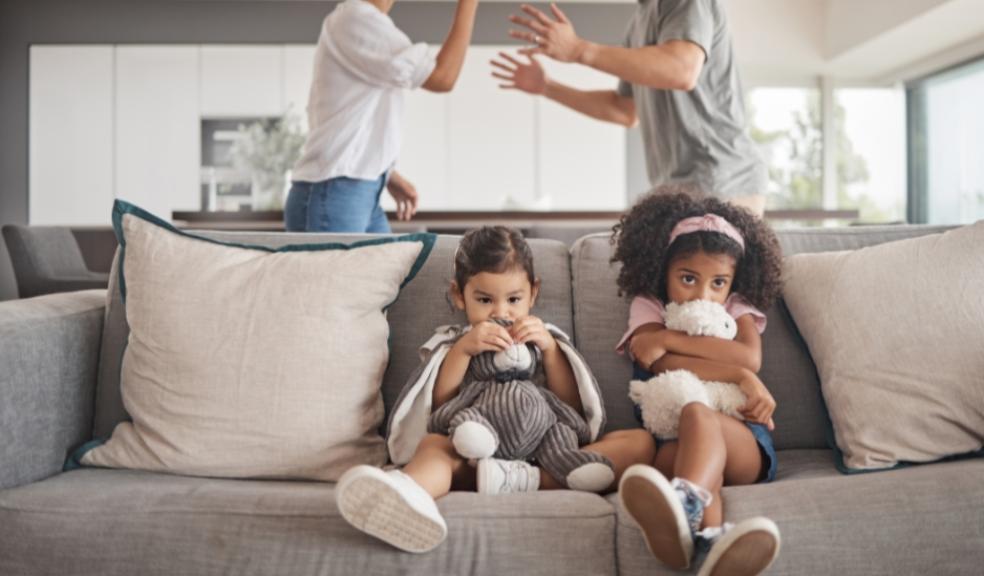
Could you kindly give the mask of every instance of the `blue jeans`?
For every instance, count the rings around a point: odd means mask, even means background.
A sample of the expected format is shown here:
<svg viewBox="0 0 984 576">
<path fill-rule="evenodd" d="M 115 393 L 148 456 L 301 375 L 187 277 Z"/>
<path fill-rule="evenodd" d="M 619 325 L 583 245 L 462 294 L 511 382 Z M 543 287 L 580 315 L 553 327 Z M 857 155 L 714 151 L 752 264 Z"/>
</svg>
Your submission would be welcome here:
<svg viewBox="0 0 984 576">
<path fill-rule="evenodd" d="M 758 482 L 771 482 L 775 479 L 777 471 L 777 455 L 771 434 L 766 425 L 758 423 L 743 421 L 745 425 L 752 433 L 758 445 L 762 460 L 762 468 Z M 633 363 L 633 380 L 649 380 L 653 374 Z M 634 405 L 634 415 L 641 426 L 643 422 L 641 409 L 638 405 Z M 675 440 L 662 440 L 656 439 L 657 447 L 667 442 L 674 442 Z"/>
<path fill-rule="evenodd" d="M 378 203 L 387 178 L 385 173 L 375 180 L 364 180 L 340 177 L 318 182 L 308 182 L 294 181 L 289 192 L 284 212 L 286 230 L 290 232 L 338 232 L 361 233 L 387 233 L 391 231 L 385 213 Z"/>
</svg>

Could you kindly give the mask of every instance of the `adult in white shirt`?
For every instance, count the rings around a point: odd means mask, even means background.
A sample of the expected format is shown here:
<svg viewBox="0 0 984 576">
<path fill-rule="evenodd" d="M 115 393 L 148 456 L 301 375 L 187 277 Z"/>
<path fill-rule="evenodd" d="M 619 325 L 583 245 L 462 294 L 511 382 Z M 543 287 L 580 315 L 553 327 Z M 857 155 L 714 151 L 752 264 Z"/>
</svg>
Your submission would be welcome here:
<svg viewBox="0 0 984 576">
<path fill-rule="evenodd" d="M 391 230 L 379 200 L 384 186 L 397 202 L 397 216 L 408 221 L 416 212 L 418 196 L 413 185 L 392 169 L 400 151 L 404 89 L 422 88 L 434 92 L 450 92 L 458 79 L 472 34 L 478 0 L 459 0 L 447 38 L 435 57 L 424 43 L 413 44 L 388 15 L 395 0 L 345 0 L 324 19 L 315 55 L 314 74 L 307 107 L 309 131 L 301 156 L 292 171 L 293 180 L 284 211 L 286 230 L 291 231 L 311 231 L 387 233 Z"/>
</svg>

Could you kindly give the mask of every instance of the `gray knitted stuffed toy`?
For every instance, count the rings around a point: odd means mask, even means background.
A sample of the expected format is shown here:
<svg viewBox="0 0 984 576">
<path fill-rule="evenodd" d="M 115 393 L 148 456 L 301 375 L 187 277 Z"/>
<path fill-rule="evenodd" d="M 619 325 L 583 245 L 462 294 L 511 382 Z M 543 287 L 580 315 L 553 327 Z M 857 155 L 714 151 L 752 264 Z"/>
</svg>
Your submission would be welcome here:
<svg viewBox="0 0 984 576">
<path fill-rule="evenodd" d="M 539 386 L 532 380 L 541 361 L 541 352 L 531 344 L 517 344 L 502 352 L 485 352 L 473 357 L 457 395 L 432 413 L 428 425 L 428 431 L 449 435 L 458 454 L 469 460 L 491 457 L 513 460 L 534 460 L 555 479 L 571 489 L 598 492 L 608 487 L 614 478 L 612 463 L 603 455 L 581 450 L 580 446 L 590 441 L 589 426 L 583 417 L 544 386 Z"/>
</svg>

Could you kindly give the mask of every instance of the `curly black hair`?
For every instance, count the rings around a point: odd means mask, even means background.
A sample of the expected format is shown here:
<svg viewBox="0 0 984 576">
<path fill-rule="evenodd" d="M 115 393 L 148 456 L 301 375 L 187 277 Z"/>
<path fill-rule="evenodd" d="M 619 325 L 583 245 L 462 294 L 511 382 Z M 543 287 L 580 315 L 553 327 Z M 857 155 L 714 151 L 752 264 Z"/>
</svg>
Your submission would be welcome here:
<svg viewBox="0 0 984 576">
<path fill-rule="evenodd" d="M 711 254 L 727 254 L 735 258 L 736 270 L 732 290 L 739 293 L 753 305 L 762 310 L 767 310 L 779 296 L 782 286 L 782 252 L 774 232 L 763 220 L 745 209 L 701 193 L 689 185 L 666 185 L 655 189 L 637 202 L 613 228 L 611 243 L 616 247 L 610 262 L 623 264 L 618 279 L 619 295 L 655 297 L 665 302 L 667 298 L 666 272 L 674 259 L 701 251 Z M 669 238 L 671 231 L 680 220 L 710 213 L 723 217 L 741 233 L 745 243 L 744 252 L 735 241 L 722 233 L 703 231 L 680 236 L 670 245 Z"/>
</svg>

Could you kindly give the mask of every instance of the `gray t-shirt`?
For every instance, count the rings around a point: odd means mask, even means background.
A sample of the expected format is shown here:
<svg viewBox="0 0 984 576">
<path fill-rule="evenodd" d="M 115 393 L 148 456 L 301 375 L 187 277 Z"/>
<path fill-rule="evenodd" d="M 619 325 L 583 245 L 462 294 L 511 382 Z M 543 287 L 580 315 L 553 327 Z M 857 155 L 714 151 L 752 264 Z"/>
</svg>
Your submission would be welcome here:
<svg viewBox="0 0 984 576">
<path fill-rule="evenodd" d="M 660 90 L 619 81 L 618 94 L 634 99 L 645 146 L 648 173 L 652 186 L 674 182 L 694 183 L 718 197 L 734 197 L 764 194 L 767 180 L 766 167 L 747 131 L 742 88 L 734 57 L 726 16 L 719 0 L 641 0 L 628 27 L 625 46 L 631 48 L 660 44 L 673 40 L 685 40 L 697 44 L 705 52 L 706 60 L 694 91 Z"/>
</svg>

